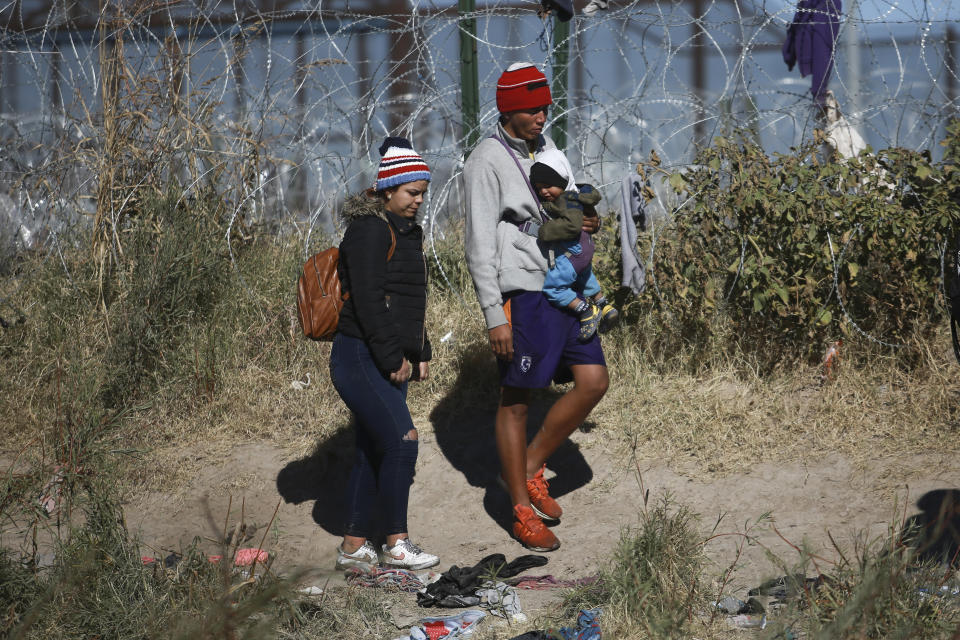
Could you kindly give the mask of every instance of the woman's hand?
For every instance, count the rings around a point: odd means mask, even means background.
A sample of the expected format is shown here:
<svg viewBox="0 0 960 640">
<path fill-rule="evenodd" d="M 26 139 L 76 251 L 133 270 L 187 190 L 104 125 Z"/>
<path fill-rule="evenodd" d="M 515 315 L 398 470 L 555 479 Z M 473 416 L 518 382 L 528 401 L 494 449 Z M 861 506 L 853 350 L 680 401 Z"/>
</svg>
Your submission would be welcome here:
<svg viewBox="0 0 960 640">
<path fill-rule="evenodd" d="M 489 330 L 489 337 L 491 348 L 496 357 L 509 362 L 513 360 L 513 351 L 512 330 L 509 324 L 503 324 Z"/>
<path fill-rule="evenodd" d="M 401 366 L 398 370 L 390 373 L 389 378 L 392 383 L 401 384 L 408 381 L 412 372 L 412 368 L 410 362 L 404 357 Z"/>
<path fill-rule="evenodd" d="M 599 216 L 595 215 L 591 216 L 584 215 L 583 220 L 582 230 L 589 234 L 593 234 L 597 232 L 600 228 L 600 220 Z"/>
<path fill-rule="evenodd" d="M 429 376 L 429 367 L 428 362 L 419 362 L 419 374 L 418 381 L 422 382 L 427 380 Z"/>
</svg>

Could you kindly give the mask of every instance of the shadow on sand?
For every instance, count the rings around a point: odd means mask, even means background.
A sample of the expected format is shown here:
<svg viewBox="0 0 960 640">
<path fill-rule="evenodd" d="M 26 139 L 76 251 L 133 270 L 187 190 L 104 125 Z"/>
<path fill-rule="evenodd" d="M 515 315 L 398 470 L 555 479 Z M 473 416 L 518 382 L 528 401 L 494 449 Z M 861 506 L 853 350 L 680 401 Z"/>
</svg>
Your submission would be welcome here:
<svg viewBox="0 0 960 640">
<path fill-rule="evenodd" d="M 495 481 L 500 470 L 494 435 L 494 422 L 499 395 L 497 368 L 490 351 L 484 347 L 466 347 L 461 356 L 457 380 L 448 393 L 429 414 L 439 448 L 450 463 L 472 486 L 485 489 L 483 507 L 489 516 L 507 531 L 511 531 L 513 516 L 509 496 Z M 320 443 L 309 456 L 289 463 L 278 474 L 276 482 L 278 492 L 285 502 L 295 504 L 313 500 L 312 519 L 327 532 L 337 536 L 343 535 L 345 510 L 344 495 L 354 456 L 354 427 L 351 423 L 343 426 L 330 438 Z M 594 475 L 577 445 L 568 439 L 547 462 L 548 469 L 558 474 L 550 481 L 550 494 L 557 499 L 589 483 Z M 561 391 L 551 389 L 534 392 L 529 412 L 528 441 L 535 434 L 551 405 L 562 395 Z M 588 421 L 579 428 L 588 432 L 594 425 Z M 459 505 L 466 510 L 472 505 Z"/>
<path fill-rule="evenodd" d="M 903 540 L 915 548 L 919 560 L 932 562 L 960 568 L 960 489 L 938 489 L 926 493 L 917 500 L 917 507 L 922 511 L 908 518 L 904 526 Z"/>
<path fill-rule="evenodd" d="M 312 516 L 314 521 L 331 535 L 343 536 L 345 508 L 344 495 L 354 456 L 354 426 L 350 423 L 341 428 L 331 437 L 318 444 L 315 450 L 307 457 L 288 463 L 278 474 L 276 481 L 278 492 L 286 503 L 298 504 L 313 500 Z"/>
<path fill-rule="evenodd" d="M 464 476 L 471 486 L 485 489 L 483 506 L 488 515 L 506 531 L 511 532 L 513 519 L 512 505 L 508 495 L 496 482 L 500 469 L 494 434 L 494 424 L 499 395 L 499 381 L 496 364 L 487 345 L 468 346 L 461 354 L 458 376 L 448 393 L 431 412 L 430 416 L 438 446 L 451 465 Z M 548 469 L 556 473 L 556 477 L 549 480 L 551 497 L 559 498 L 587 484 L 593 478 L 593 472 L 576 444 L 568 439 L 547 462 Z M 552 388 L 534 392 L 528 414 L 527 436 L 528 442 L 539 428 L 548 410 L 564 392 Z M 579 429 L 589 432 L 594 426 L 588 420 Z"/>
</svg>

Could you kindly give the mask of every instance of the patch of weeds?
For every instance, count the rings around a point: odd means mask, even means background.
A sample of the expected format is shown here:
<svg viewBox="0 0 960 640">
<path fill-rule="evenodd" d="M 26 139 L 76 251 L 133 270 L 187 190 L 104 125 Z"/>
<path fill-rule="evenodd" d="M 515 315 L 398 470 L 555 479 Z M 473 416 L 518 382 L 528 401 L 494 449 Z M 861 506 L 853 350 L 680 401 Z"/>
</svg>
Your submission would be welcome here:
<svg viewBox="0 0 960 640">
<path fill-rule="evenodd" d="M 949 638 L 960 626 L 960 596 L 955 593 L 958 583 L 955 571 L 942 564 L 916 561 L 912 548 L 894 546 L 888 541 L 857 550 L 852 557 L 843 556 L 834 569 L 813 583 L 793 609 L 778 615 L 772 629 L 779 632 L 786 628 L 806 633 L 811 637 L 826 640 L 912 638 Z"/>
<path fill-rule="evenodd" d="M 16 559 L 6 549 L 0 549 L 0 636 L 9 637 L 12 630 L 20 624 L 29 607 L 30 603 L 34 602 L 40 597 L 42 590 L 36 578 L 35 572 L 26 564 Z"/>
<path fill-rule="evenodd" d="M 229 274 L 229 261 L 221 252 L 222 223 L 216 202 L 212 195 L 189 203 L 179 198 L 174 191 L 162 198 L 147 202 L 144 215 L 130 220 L 126 230 L 124 260 L 115 278 L 109 304 L 111 338 L 105 358 L 110 377 L 106 382 L 103 393 L 105 406 L 124 407 L 137 396 L 154 389 L 163 375 L 175 367 L 167 359 L 168 353 L 178 345 L 192 323 L 202 321 L 213 307 Z"/>
<path fill-rule="evenodd" d="M 319 598 L 288 598 L 281 610 L 280 638 L 293 640 L 308 637 L 335 637 L 346 640 L 397 635 L 396 627 L 392 624 L 390 612 L 391 604 L 390 596 L 381 590 L 360 587 L 330 589 Z"/>
<path fill-rule="evenodd" d="M 704 564 L 703 541 L 697 531 L 697 518 L 688 508 L 673 505 L 669 497 L 664 497 L 653 508 L 642 510 L 639 527 L 622 532 L 618 546 L 608 566 L 601 570 L 599 579 L 595 584 L 573 590 L 565 600 L 563 609 L 568 618 L 573 618 L 578 610 L 599 607 L 604 610 L 602 622 L 605 631 L 640 628 L 652 637 L 674 637 L 680 634 L 693 615 L 700 596 Z"/>
<path fill-rule="evenodd" d="M 256 579 L 237 571 L 227 559 L 214 562 L 198 547 L 199 539 L 181 553 L 178 562 L 168 567 L 163 561 L 144 564 L 136 541 L 129 536 L 120 507 L 107 483 L 94 480 L 87 484 L 84 500 L 77 500 L 75 513 L 82 513 L 83 526 L 68 529 L 58 544 L 52 566 L 38 570 L 0 553 L 0 603 L 4 608 L 3 629 L 6 637 L 30 639 L 51 638 L 262 638 L 276 634 L 290 590 L 290 583 L 262 570 Z"/>
</svg>

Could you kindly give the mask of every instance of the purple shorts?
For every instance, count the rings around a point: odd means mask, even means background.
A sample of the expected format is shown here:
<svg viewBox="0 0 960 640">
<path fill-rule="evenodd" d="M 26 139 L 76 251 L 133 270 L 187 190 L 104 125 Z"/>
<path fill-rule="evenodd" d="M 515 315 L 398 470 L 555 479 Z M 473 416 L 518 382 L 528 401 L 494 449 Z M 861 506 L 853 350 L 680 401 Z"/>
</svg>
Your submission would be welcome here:
<svg viewBox="0 0 960 640">
<path fill-rule="evenodd" d="M 541 291 L 522 291 L 505 294 L 504 307 L 513 332 L 513 342 L 514 356 L 511 362 L 498 360 L 501 386 L 524 388 L 545 388 L 553 381 L 560 383 L 572 381 L 572 377 L 569 369 L 570 365 L 591 364 L 606 365 L 599 336 L 595 334 L 590 340 L 584 343 L 578 340 L 580 326 L 579 319 L 572 313 L 552 306 Z"/>
</svg>

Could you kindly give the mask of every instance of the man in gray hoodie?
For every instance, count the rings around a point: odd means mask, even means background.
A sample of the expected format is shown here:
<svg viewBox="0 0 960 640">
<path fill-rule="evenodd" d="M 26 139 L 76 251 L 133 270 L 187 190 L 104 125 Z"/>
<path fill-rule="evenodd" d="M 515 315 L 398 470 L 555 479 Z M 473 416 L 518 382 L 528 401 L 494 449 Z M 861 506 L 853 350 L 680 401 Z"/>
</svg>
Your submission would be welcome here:
<svg viewBox="0 0 960 640">
<path fill-rule="evenodd" d="M 465 163 L 464 172 L 467 217 L 465 230 L 466 258 L 489 333 L 491 348 L 499 362 L 501 393 L 494 430 L 501 462 L 501 478 L 510 494 L 514 509 L 513 535 L 528 549 L 551 552 L 561 544 L 543 521 L 559 521 L 563 510 L 549 494 L 544 474 L 545 462 L 598 404 L 608 386 L 607 370 L 598 336 L 583 344 L 579 340 L 579 321 L 575 316 L 552 306 L 541 292 L 548 262 L 544 248 L 537 241 L 537 228 L 546 218 L 527 176 L 538 152 L 556 147 L 542 132 L 552 100 L 545 75 L 529 63 L 512 64 L 498 79 L 496 98 L 500 119 L 493 135 L 480 143 Z M 531 389 L 545 387 L 569 371 L 575 385 L 551 407 L 533 441 L 526 443 L 526 422 Z M 585 217 L 584 230 L 593 234 L 599 227 L 598 217 Z"/>
</svg>

